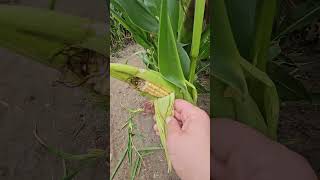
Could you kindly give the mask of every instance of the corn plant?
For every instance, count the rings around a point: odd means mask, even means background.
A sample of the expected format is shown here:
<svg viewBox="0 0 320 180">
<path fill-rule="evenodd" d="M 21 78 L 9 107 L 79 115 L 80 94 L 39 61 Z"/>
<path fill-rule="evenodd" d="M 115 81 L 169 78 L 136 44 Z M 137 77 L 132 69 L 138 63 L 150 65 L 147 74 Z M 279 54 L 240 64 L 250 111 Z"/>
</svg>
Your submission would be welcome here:
<svg viewBox="0 0 320 180">
<path fill-rule="evenodd" d="M 196 71 L 198 62 L 209 57 L 209 33 L 208 24 L 204 22 L 205 6 L 205 0 L 199 0 L 195 1 L 187 0 L 174 1 L 170 0 L 112 0 L 111 3 L 117 10 L 110 9 L 113 15 L 132 35 L 136 42 L 146 49 L 146 53 L 143 59 L 147 69 L 141 69 L 132 66 L 121 64 L 111 64 L 110 69 L 111 76 L 128 83 L 137 90 L 154 101 L 156 120 L 159 131 L 161 142 L 165 152 L 168 164 L 168 171 L 172 170 L 166 147 L 166 124 L 165 119 L 173 113 L 173 103 L 175 98 L 181 98 L 195 104 L 197 101 L 197 90 L 194 85 Z"/>
<path fill-rule="evenodd" d="M 294 30 L 311 22 L 320 12 L 319 4 L 312 1 L 308 1 L 303 5 L 309 5 L 310 9 L 301 11 L 307 7 L 297 8 L 300 13 L 297 17 L 284 17 L 292 21 L 283 21 L 283 8 L 281 4 L 287 1 L 246 0 L 244 1 L 220 0 L 214 0 L 210 5 L 212 11 L 211 16 L 212 35 L 211 40 L 212 44 L 211 49 L 211 92 L 211 116 L 231 118 L 249 125 L 273 139 L 277 139 L 277 134 L 279 110 L 279 103 L 278 92 L 282 101 L 309 100 L 309 94 L 300 82 L 283 69 L 280 63 L 272 60 L 281 53 L 279 43 L 281 39 Z"/>
<path fill-rule="evenodd" d="M 211 117 L 224 117 L 231 118 L 249 125 L 270 137 L 276 140 L 277 134 L 277 130 L 279 110 L 279 101 L 277 91 L 273 82 L 266 73 L 267 67 L 267 54 L 270 44 L 270 40 L 276 8 L 277 0 L 250 0 L 242 1 L 220 0 L 215 0 L 211 2 L 212 33 L 211 40 L 212 44 L 211 69 L 212 73 L 211 84 Z"/>
</svg>

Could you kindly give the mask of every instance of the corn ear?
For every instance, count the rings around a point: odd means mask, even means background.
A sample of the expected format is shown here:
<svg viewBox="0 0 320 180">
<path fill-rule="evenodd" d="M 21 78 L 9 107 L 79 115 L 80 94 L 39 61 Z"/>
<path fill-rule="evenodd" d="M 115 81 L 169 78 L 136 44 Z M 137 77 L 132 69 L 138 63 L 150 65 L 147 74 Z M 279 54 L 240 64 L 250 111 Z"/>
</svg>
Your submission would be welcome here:
<svg viewBox="0 0 320 180">
<path fill-rule="evenodd" d="M 153 102 L 155 110 L 155 116 L 156 122 L 159 132 L 161 143 L 164 149 L 166 158 L 168 165 L 168 172 L 172 171 L 172 166 L 168 153 L 166 141 L 167 137 L 167 125 L 166 120 L 168 117 L 173 115 L 173 107 L 175 98 L 180 98 L 196 104 L 197 98 L 197 93 L 196 89 L 192 84 L 187 81 L 185 83 L 188 90 L 184 91 L 177 86 L 171 83 L 164 78 L 161 73 L 151 70 L 140 69 L 136 67 L 124 64 L 110 63 L 110 75 L 113 77 L 125 82 L 129 84 L 139 91 L 144 95 L 149 97 L 154 100 Z"/>
<path fill-rule="evenodd" d="M 196 99 L 196 92 L 197 91 L 192 91 L 191 95 L 188 91 L 182 91 L 180 88 L 166 80 L 161 73 L 151 70 L 140 69 L 136 67 L 128 65 L 115 63 L 110 63 L 110 74 L 111 76 L 127 83 L 139 91 L 144 95 L 152 99 L 156 99 L 162 97 L 167 96 L 171 93 L 175 93 L 175 98 L 184 99 L 190 102 L 195 103 Z M 192 87 L 190 85 L 187 87 Z M 194 90 L 196 89 L 193 87 Z"/>
<path fill-rule="evenodd" d="M 161 143 L 164 149 L 167 162 L 168 166 L 168 171 L 169 173 L 172 169 L 172 167 L 169 155 L 168 156 L 167 142 L 166 144 L 167 134 L 167 126 L 166 119 L 171 116 L 173 115 L 173 108 L 175 97 L 174 93 L 171 93 L 170 95 L 154 100 L 155 116 L 157 127 L 158 128 L 160 137 Z"/>
</svg>

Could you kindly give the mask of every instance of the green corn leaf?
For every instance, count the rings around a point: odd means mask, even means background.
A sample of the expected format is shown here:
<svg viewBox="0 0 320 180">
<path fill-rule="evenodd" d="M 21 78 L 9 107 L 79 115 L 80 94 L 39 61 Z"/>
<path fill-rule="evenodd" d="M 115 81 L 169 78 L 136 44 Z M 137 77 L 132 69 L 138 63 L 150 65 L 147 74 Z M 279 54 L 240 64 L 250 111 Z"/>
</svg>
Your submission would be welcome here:
<svg viewBox="0 0 320 180">
<path fill-rule="evenodd" d="M 177 45 L 180 61 L 183 72 L 185 78 L 188 78 L 189 77 L 190 69 L 190 60 L 189 56 L 183 47 L 184 46 L 180 43 L 177 43 Z"/>
<path fill-rule="evenodd" d="M 212 103 L 211 109 L 211 113 L 213 118 L 219 118 L 223 117 L 226 118 L 230 118 L 246 124 L 253 128 L 254 128 L 265 134 L 268 134 L 268 130 L 263 116 L 260 112 L 258 107 L 254 101 L 249 95 L 242 97 L 238 94 L 238 92 L 228 86 L 219 80 L 213 80 L 214 86 L 213 84 L 214 90 L 213 97 L 216 100 Z"/>
<path fill-rule="evenodd" d="M 246 95 L 248 92 L 247 86 L 244 75 L 240 66 L 240 55 L 237 49 L 233 36 L 229 22 L 224 0 L 215 0 L 210 5 L 215 8 L 212 11 L 212 37 L 211 43 L 213 43 L 212 48 L 212 54 L 211 71 L 213 76 L 219 79 L 230 86 L 238 91 L 240 95 Z"/>
<path fill-rule="evenodd" d="M 211 99 L 210 106 L 210 114 L 211 118 L 219 118 L 223 117 L 226 118 L 235 119 L 236 117 L 236 111 L 232 97 L 225 96 L 225 92 L 228 87 L 229 86 L 218 79 L 214 77 L 210 77 L 210 101 Z"/>
<path fill-rule="evenodd" d="M 0 30 L 0 47 L 6 48 L 14 52 L 33 59 L 39 62 L 55 68 L 62 67 L 65 63 L 65 59 L 61 56 L 56 56 L 53 62 L 48 61 L 57 53 L 62 50 L 66 46 L 60 42 L 52 41 L 35 36 L 29 34 L 17 32 L 15 29 L 11 28 L 1 27 Z M 32 44 L 32 46 L 29 45 Z"/>
<path fill-rule="evenodd" d="M 90 28 L 91 22 L 87 19 L 55 12 L 47 10 L 28 7 L 18 6 L 12 6 L 0 5 L 0 21 L 1 27 L 11 27 L 15 29 L 20 32 L 23 32 L 44 38 L 45 39 L 54 40 L 71 44 L 81 41 L 87 37 L 95 34 L 94 30 Z M 57 23 L 52 23 L 53 20 Z"/>
<path fill-rule="evenodd" d="M 279 105 L 277 93 L 274 84 L 265 72 L 264 65 L 267 60 L 267 54 L 270 43 L 270 37 L 274 13 L 274 1 L 269 4 L 267 1 L 261 1 L 252 4 L 247 11 L 236 6 L 240 1 L 234 2 L 230 1 L 218 0 L 212 3 L 212 22 L 213 33 L 210 41 L 214 44 L 212 48 L 213 54 L 211 64 L 213 79 L 211 82 L 211 100 L 213 101 L 210 114 L 214 117 L 226 117 L 234 119 L 244 123 L 275 139 L 278 122 Z M 245 23 L 249 25 L 245 27 L 239 27 L 239 19 L 244 19 L 247 15 L 250 21 Z M 249 59 L 241 58 L 242 55 Z M 255 18 L 250 17 L 253 13 Z M 229 20 L 232 22 L 230 27 Z M 238 48 L 240 49 L 241 55 L 239 53 Z M 255 67 L 256 63 L 259 68 Z M 250 64 L 251 60 L 254 64 Z M 249 2 L 249 0 L 243 2 Z"/>
<path fill-rule="evenodd" d="M 268 131 L 269 137 L 270 137 L 274 140 L 277 140 L 278 123 L 279 115 L 279 111 L 280 107 L 279 103 L 279 99 L 276 87 L 274 85 L 271 87 L 266 87 L 264 91 L 264 105 L 265 117 L 267 124 Z"/>
<path fill-rule="evenodd" d="M 243 57 L 248 60 L 252 61 L 252 57 L 250 52 L 254 39 L 255 25 L 256 9 L 258 1 L 256 0 L 225 0 L 226 5 L 228 14 L 234 37 L 235 40 L 239 51 L 242 57 Z"/>
<path fill-rule="evenodd" d="M 254 41 L 252 49 L 252 64 L 257 67 L 264 72 L 266 71 L 266 67 L 268 59 L 267 57 L 269 48 L 270 46 L 270 42 L 273 25 L 277 4 L 277 0 L 261 0 L 258 5 L 257 8 L 257 14 L 255 26 L 255 30 Z"/>
<path fill-rule="evenodd" d="M 277 5 L 277 0 L 263 0 L 258 2 L 256 12 L 257 10 L 256 17 L 255 30 L 254 37 L 254 41 L 252 49 L 252 65 L 257 67 L 256 71 L 250 74 L 250 78 L 248 78 L 249 90 L 251 95 L 255 101 L 264 117 L 268 127 L 268 134 L 271 138 L 276 139 L 278 121 L 279 107 L 279 100 L 277 94 L 274 83 L 270 79 L 264 72 L 267 70 L 268 54 L 270 46 L 270 42 Z M 261 72 L 258 71 L 260 68 Z"/>
<path fill-rule="evenodd" d="M 178 52 L 176 40 L 174 34 L 170 20 L 168 10 L 167 4 L 167 0 L 162 0 L 161 10 L 160 23 L 159 37 L 158 44 L 158 56 L 159 70 L 162 75 L 169 81 L 179 87 L 186 92 L 186 88 L 184 75 L 182 70 Z"/>
<path fill-rule="evenodd" d="M 112 0 L 111 3 L 116 4 L 118 4 L 123 9 L 122 12 L 125 12 L 133 23 L 145 31 L 150 32 L 155 32 L 155 34 L 158 30 L 158 20 L 154 17 L 150 11 L 137 0 Z"/>
<path fill-rule="evenodd" d="M 144 2 L 144 4 L 150 11 L 153 15 L 154 17 L 158 17 L 159 18 L 161 4 L 161 0 L 144 0 L 143 4 Z"/>
<path fill-rule="evenodd" d="M 168 168 L 168 172 L 170 172 L 172 168 L 171 162 L 168 153 L 166 141 L 167 135 L 167 126 L 166 119 L 171 116 L 173 115 L 173 106 L 175 98 L 174 92 L 169 95 L 162 98 L 156 99 L 154 102 L 155 113 L 156 123 L 159 131 L 161 143 L 164 149 L 166 158 L 167 160 Z"/>
<path fill-rule="evenodd" d="M 268 131 L 265 121 L 263 117 L 254 101 L 249 95 L 241 98 L 238 93 L 219 80 L 217 79 L 213 79 L 212 82 L 213 91 L 211 99 L 213 98 L 216 100 L 210 105 L 211 110 L 211 114 L 212 118 L 221 118 L 221 117 L 233 119 L 246 124 L 253 128 L 254 128 L 267 135 Z"/>
<path fill-rule="evenodd" d="M 169 16 L 172 29 L 172 30 L 174 34 L 175 40 L 176 38 L 178 33 L 179 17 L 179 11 L 180 5 L 179 1 L 175 1 L 169 0 L 169 1 L 167 0 L 168 6 L 168 12 Z M 160 27 L 161 29 L 161 26 Z"/>
<path fill-rule="evenodd" d="M 99 24 L 92 22 L 88 19 L 78 17 L 55 12 L 48 10 L 26 7 L 0 5 L 0 46 L 36 60 L 47 65 L 57 68 L 65 63 L 65 58 L 55 54 L 62 51 L 65 47 L 74 45 L 83 48 L 89 49 L 108 57 L 108 52 L 106 48 L 108 43 L 106 38 L 101 39 L 94 26 Z M 50 23 L 54 21 L 57 23 Z"/>
<path fill-rule="evenodd" d="M 246 124 L 255 129 L 256 129 L 262 133 L 268 135 L 268 131 L 267 126 L 265 122 L 264 118 L 259 109 L 257 105 L 253 99 L 248 95 L 243 99 L 238 96 L 240 95 L 235 94 L 233 97 L 234 104 L 236 108 L 237 118 L 237 120 Z"/>
<path fill-rule="evenodd" d="M 276 88 L 274 84 L 267 74 L 261 71 L 257 68 L 250 64 L 250 63 L 243 59 L 241 62 L 241 65 L 250 76 L 251 79 L 254 79 L 255 87 L 259 87 L 259 90 L 254 91 L 256 95 L 259 95 L 259 100 L 263 100 L 263 103 L 258 110 L 262 112 L 264 116 L 264 118 L 267 124 L 268 132 L 267 134 L 272 138 L 276 140 L 277 134 L 278 117 L 279 113 L 279 100 Z"/>
<path fill-rule="evenodd" d="M 107 40 L 107 38 L 102 36 L 96 36 L 98 37 L 94 37 L 86 39 L 85 41 L 79 44 L 74 45 L 74 47 L 82 48 L 91 50 L 100 54 L 108 58 L 109 58 L 108 43 L 106 42 Z"/>
<path fill-rule="evenodd" d="M 115 19 L 129 31 L 133 37 L 136 42 L 145 48 L 149 48 L 153 45 L 148 41 L 147 35 L 143 30 L 134 24 L 130 19 L 126 13 L 120 13 L 113 8 L 109 8 L 111 9 L 111 12 Z M 117 7 L 121 10 L 121 6 L 119 5 L 117 6 L 117 3 L 112 4 L 112 5 Z"/>
<path fill-rule="evenodd" d="M 273 86 L 273 82 L 272 81 L 268 76 L 267 74 L 262 71 L 261 71 L 257 68 L 244 59 L 241 58 L 240 63 L 244 70 L 254 78 L 257 80 L 258 80 L 266 86 L 271 87 Z"/>
<path fill-rule="evenodd" d="M 189 96 L 187 97 L 188 96 L 183 96 L 187 98 L 184 98 L 184 99 L 194 104 L 198 103 L 197 102 L 198 93 L 196 87 L 191 83 L 186 80 L 185 82 L 187 86 L 188 92 L 190 92 L 191 97 L 189 100 Z M 188 93 L 187 95 L 189 95 Z"/>
</svg>

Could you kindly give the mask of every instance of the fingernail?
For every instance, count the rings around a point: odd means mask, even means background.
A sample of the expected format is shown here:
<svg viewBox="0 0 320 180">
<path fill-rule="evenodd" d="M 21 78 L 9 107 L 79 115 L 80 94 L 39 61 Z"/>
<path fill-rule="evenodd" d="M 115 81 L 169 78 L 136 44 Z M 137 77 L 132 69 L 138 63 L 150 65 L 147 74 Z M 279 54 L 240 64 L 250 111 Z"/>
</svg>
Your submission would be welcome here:
<svg viewBox="0 0 320 180">
<path fill-rule="evenodd" d="M 167 125 L 171 120 L 171 117 L 167 117 L 166 120 Z"/>
</svg>

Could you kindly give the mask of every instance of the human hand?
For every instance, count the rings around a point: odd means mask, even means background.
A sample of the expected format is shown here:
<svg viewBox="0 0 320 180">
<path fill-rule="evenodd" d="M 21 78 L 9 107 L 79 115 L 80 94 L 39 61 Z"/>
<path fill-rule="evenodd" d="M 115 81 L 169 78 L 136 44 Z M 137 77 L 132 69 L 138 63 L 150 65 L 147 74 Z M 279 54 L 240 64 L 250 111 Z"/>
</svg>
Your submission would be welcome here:
<svg viewBox="0 0 320 180">
<path fill-rule="evenodd" d="M 168 127 L 167 142 L 168 152 L 174 169 L 178 176 L 183 180 L 209 180 L 210 176 L 210 120 L 206 112 L 195 106 L 183 100 L 175 100 L 174 107 L 174 116 L 167 119 Z"/>
<path fill-rule="evenodd" d="M 212 141 L 211 145 L 212 155 L 211 166 L 214 180 L 283 180 L 287 179 L 294 180 L 318 180 L 314 172 L 308 163 L 303 157 L 280 144 L 269 139 L 260 133 L 249 127 L 233 120 L 223 119 L 216 119 L 211 121 Z"/>
</svg>

